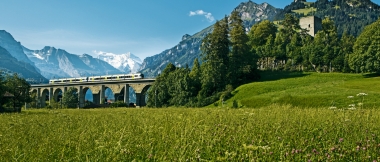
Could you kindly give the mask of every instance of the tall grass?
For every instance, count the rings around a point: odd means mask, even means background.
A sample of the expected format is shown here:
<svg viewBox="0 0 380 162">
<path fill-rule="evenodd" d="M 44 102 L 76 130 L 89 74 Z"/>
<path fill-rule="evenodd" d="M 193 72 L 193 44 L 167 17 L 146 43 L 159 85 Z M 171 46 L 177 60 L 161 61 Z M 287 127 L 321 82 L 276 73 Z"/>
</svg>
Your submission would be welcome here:
<svg viewBox="0 0 380 162">
<path fill-rule="evenodd" d="M 103 109 L 81 110 L 30 110 L 17 114 L 0 114 L 0 161 L 146 161 L 281 161 L 368 161 L 379 160 L 380 146 L 380 112 L 372 109 L 367 109 L 351 111 L 335 109 L 335 110 L 272 105 L 268 107 L 257 109 L 223 109 L 215 108 L 193 109 L 178 108 L 162 109 Z"/>
</svg>

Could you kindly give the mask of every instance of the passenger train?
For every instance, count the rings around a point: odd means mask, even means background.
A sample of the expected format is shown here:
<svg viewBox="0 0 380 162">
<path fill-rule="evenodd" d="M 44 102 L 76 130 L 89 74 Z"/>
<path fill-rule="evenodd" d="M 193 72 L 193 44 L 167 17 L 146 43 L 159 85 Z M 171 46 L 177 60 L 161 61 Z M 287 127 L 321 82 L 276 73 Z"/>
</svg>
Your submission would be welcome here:
<svg viewBox="0 0 380 162">
<path fill-rule="evenodd" d="M 129 80 L 140 79 L 144 79 L 144 75 L 141 73 L 135 73 L 133 74 L 117 74 L 113 75 L 95 76 L 86 77 L 70 78 L 52 79 L 49 80 L 49 84 L 70 83 L 81 82 L 93 82 L 104 81 L 123 80 Z"/>
</svg>

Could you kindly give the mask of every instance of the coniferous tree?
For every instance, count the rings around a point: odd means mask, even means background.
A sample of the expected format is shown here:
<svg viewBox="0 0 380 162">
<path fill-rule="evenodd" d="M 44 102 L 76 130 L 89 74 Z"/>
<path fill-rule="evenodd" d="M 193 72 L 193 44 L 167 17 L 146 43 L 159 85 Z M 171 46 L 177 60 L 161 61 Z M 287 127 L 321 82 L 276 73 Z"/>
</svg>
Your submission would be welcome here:
<svg viewBox="0 0 380 162">
<path fill-rule="evenodd" d="M 201 67 L 202 71 L 202 89 L 200 92 L 200 98 L 208 97 L 213 95 L 218 92 L 220 92 L 225 88 L 227 81 L 226 77 L 228 64 L 228 60 L 229 48 L 230 42 L 228 38 L 228 21 L 226 17 L 224 19 L 215 23 L 213 32 L 204 38 L 201 46 L 203 63 Z"/>
<path fill-rule="evenodd" d="M 227 76 L 230 84 L 234 87 L 238 86 L 239 85 L 244 82 L 244 76 L 247 75 L 251 75 L 248 73 L 250 70 L 251 66 L 248 66 L 253 63 L 254 59 L 254 55 L 251 55 L 249 47 L 247 43 L 248 43 L 248 37 L 245 31 L 243 24 L 243 22 L 240 17 L 238 12 L 236 11 L 234 12 L 233 12 L 230 18 L 231 23 L 230 24 L 231 28 L 230 33 L 231 47 L 231 51 L 229 55 L 229 59 L 228 74 Z"/>
<path fill-rule="evenodd" d="M 201 68 L 197 57 L 194 61 L 192 69 L 190 72 L 189 76 L 191 79 L 191 84 L 192 88 L 191 92 L 193 93 L 192 96 L 195 97 L 201 89 L 202 87 L 201 79 L 202 77 L 202 73 Z M 195 100 L 194 102 L 196 102 Z"/>
</svg>

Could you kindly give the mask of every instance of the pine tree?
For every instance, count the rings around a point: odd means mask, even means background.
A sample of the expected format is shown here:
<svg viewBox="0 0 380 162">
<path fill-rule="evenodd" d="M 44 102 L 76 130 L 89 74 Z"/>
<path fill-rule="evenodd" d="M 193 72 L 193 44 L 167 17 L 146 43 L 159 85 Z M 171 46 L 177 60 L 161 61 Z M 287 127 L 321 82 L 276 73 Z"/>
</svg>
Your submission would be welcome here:
<svg viewBox="0 0 380 162">
<path fill-rule="evenodd" d="M 197 57 L 195 60 L 194 58 L 193 66 L 191 71 L 189 75 L 190 79 L 191 77 L 192 82 L 191 87 L 192 85 L 192 96 L 194 96 L 195 97 L 201 89 L 202 87 L 201 81 L 202 75 L 202 73 L 201 68 Z"/>
<path fill-rule="evenodd" d="M 229 80 L 229 84 L 230 84 L 234 87 L 238 86 L 239 85 L 244 82 L 244 75 L 250 75 L 248 74 L 244 74 L 244 68 L 248 68 L 249 65 L 253 63 L 253 57 L 250 52 L 248 44 L 248 37 L 245 31 L 243 24 L 243 22 L 237 12 L 236 10 L 235 12 L 233 12 L 230 18 L 231 23 L 230 24 L 231 28 L 230 33 L 231 47 L 231 51 L 229 55 L 229 65 L 228 74 L 227 76 Z"/>
<path fill-rule="evenodd" d="M 213 32 L 204 38 L 201 46 L 203 63 L 201 67 L 202 71 L 202 89 L 200 93 L 201 96 L 206 97 L 211 96 L 216 93 L 221 91 L 225 88 L 227 81 L 226 77 L 228 64 L 228 60 L 229 48 L 230 42 L 228 38 L 228 21 L 226 17 L 224 19 L 215 23 Z"/>
</svg>

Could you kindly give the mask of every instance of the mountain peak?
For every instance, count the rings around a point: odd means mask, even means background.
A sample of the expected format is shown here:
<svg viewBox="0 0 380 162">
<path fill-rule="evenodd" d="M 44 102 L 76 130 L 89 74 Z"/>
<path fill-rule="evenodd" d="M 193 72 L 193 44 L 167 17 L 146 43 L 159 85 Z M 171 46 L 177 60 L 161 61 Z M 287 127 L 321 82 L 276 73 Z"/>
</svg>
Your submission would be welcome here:
<svg viewBox="0 0 380 162">
<path fill-rule="evenodd" d="M 250 0 L 247 2 L 243 2 L 239 5 L 233 10 L 239 12 L 240 15 L 243 21 L 246 28 L 249 28 L 257 22 L 264 20 L 268 20 L 272 21 L 274 17 L 278 12 L 282 11 L 282 9 L 278 9 L 269 4 L 265 2 L 260 4 L 258 4 Z"/>
<path fill-rule="evenodd" d="M 110 64 L 110 65 L 123 72 L 129 73 L 131 72 L 133 73 L 138 71 L 140 67 L 142 62 L 140 58 L 134 55 L 130 52 L 129 52 L 122 54 L 116 54 L 107 52 L 99 51 L 94 51 L 94 52 L 97 56 L 98 59 L 106 62 Z"/>
</svg>

